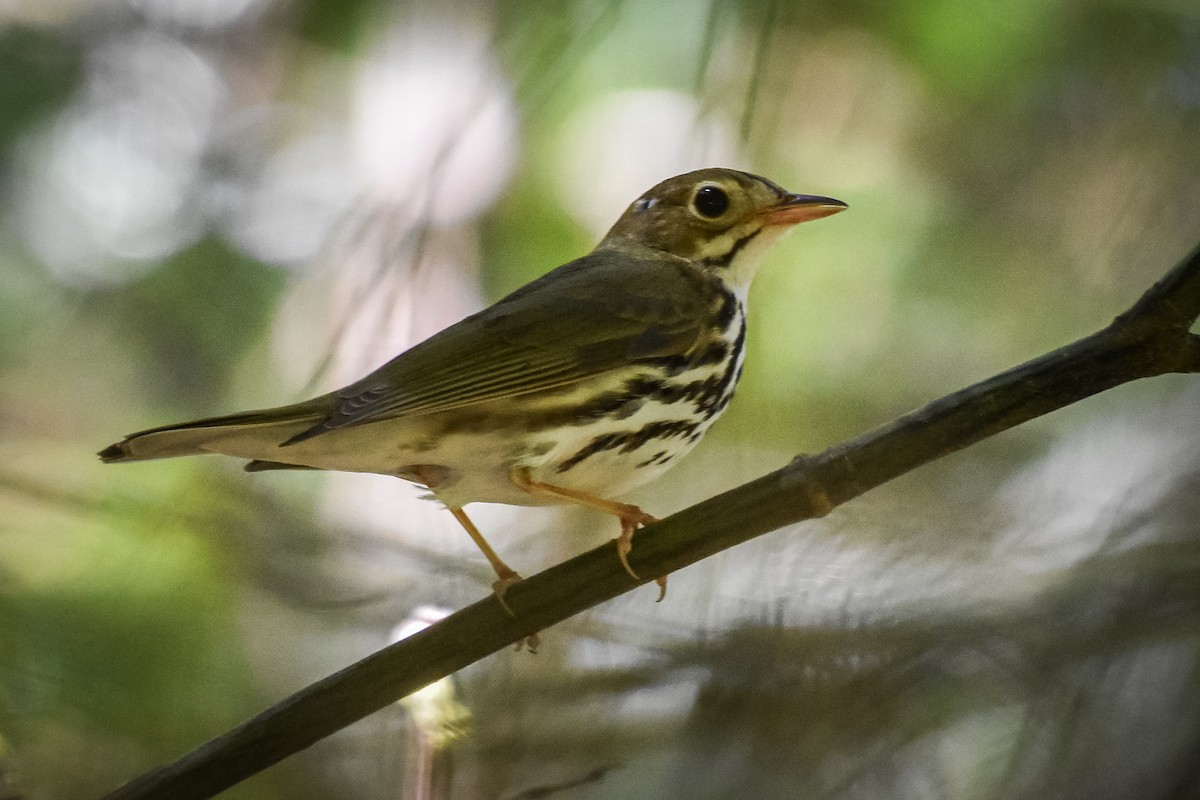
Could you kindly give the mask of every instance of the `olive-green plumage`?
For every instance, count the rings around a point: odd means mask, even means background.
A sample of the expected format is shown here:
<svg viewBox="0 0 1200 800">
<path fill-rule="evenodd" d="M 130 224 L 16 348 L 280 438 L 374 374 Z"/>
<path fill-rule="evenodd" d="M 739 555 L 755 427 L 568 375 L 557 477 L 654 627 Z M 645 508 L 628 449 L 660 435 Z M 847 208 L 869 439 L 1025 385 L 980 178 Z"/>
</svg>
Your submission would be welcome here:
<svg viewBox="0 0 1200 800">
<path fill-rule="evenodd" d="M 709 168 L 663 181 L 632 204 L 592 253 L 558 268 L 407 351 L 364 378 L 340 390 L 298 404 L 156 428 L 133 434 L 99 453 L 106 463 L 219 452 L 251 460 L 248 469 L 311 468 L 386 473 L 427 485 L 473 531 L 460 506 L 479 500 L 523 504 L 580 502 L 620 515 L 628 535 L 647 516 L 633 507 L 605 500 L 653 478 L 691 448 L 727 404 L 740 373 L 745 339 L 745 292 L 767 246 L 792 224 L 842 211 L 844 204 L 829 198 L 789 194 L 766 179 L 733 170 Z M 503 580 L 513 574 L 481 543 Z"/>
</svg>

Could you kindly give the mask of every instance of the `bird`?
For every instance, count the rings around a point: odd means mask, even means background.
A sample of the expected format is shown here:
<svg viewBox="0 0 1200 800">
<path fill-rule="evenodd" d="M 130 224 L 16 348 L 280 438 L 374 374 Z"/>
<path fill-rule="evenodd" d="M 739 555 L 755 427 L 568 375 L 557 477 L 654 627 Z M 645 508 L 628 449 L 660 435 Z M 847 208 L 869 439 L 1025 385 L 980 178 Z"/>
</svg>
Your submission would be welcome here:
<svg viewBox="0 0 1200 800">
<path fill-rule="evenodd" d="M 750 284 L 768 248 L 795 224 L 839 213 L 848 205 L 831 197 L 790 193 L 765 177 L 729 168 L 706 168 L 665 179 L 633 201 L 591 253 L 564 264 L 414 346 L 361 379 L 338 390 L 299 403 L 161 426 L 134 433 L 98 452 L 103 463 L 120 463 L 210 453 L 247 459 L 244 470 L 311 469 L 385 474 L 422 486 L 457 519 L 496 573 L 493 592 L 508 611 L 503 594 L 522 577 L 504 562 L 463 510 L 471 502 L 490 502 L 523 506 L 574 504 L 609 513 L 621 521 L 616 553 L 628 574 L 640 579 L 627 560 L 636 530 L 657 520 L 637 506 L 614 499 L 662 474 L 693 448 L 729 404 L 742 371 L 746 342 L 746 302 Z"/>
</svg>

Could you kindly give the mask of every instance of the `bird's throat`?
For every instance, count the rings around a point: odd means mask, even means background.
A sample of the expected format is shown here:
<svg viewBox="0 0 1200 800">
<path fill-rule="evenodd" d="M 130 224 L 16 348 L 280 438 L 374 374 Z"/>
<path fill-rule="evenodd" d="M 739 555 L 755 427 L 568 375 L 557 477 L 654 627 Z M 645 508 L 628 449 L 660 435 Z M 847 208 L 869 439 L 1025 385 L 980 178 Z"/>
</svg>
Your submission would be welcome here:
<svg viewBox="0 0 1200 800">
<path fill-rule="evenodd" d="M 732 288 L 746 290 L 757 272 L 767 252 L 791 228 L 787 226 L 757 226 L 748 230 L 733 230 L 713 239 L 702 252 L 698 261 Z"/>
</svg>

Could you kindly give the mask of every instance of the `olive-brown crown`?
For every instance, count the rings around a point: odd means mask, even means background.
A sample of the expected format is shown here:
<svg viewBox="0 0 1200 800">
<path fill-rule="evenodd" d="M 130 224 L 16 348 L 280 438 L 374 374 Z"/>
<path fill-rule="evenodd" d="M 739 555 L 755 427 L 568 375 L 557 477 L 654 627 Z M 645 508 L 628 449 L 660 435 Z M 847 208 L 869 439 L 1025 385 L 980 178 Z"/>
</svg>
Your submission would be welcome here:
<svg viewBox="0 0 1200 800">
<path fill-rule="evenodd" d="M 785 203 L 792 196 L 776 184 L 759 176 L 726 168 L 707 168 L 672 177 L 656 185 L 632 203 L 605 236 L 605 242 L 631 240 L 686 259 L 695 260 L 712 256 L 712 243 L 730 233 L 733 242 L 766 226 L 764 213 Z"/>
</svg>

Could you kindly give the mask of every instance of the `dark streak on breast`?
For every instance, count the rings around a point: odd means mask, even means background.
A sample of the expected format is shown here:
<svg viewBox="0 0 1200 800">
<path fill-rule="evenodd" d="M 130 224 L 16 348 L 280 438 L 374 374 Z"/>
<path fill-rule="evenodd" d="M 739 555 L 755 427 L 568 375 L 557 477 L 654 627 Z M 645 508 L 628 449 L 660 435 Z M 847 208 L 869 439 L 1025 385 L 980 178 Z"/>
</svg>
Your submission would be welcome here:
<svg viewBox="0 0 1200 800">
<path fill-rule="evenodd" d="M 703 420 L 671 420 L 650 423 L 635 431 L 614 432 L 595 437 L 586 445 L 559 465 L 556 471 L 562 474 L 595 454 L 615 449 L 620 453 L 632 452 L 651 440 L 693 436 Z"/>
<path fill-rule="evenodd" d="M 732 348 L 733 356 L 728 361 L 724 372 L 716 382 L 713 388 L 697 399 L 697 410 L 709 416 L 721 412 L 728 404 L 732 398 L 737 382 L 741 375 L 741 365 L 737 356 L 743 351 L 746 334 L 746 322 L 743 314 L 739 328 L 738 334 Z"/>
</svg>

